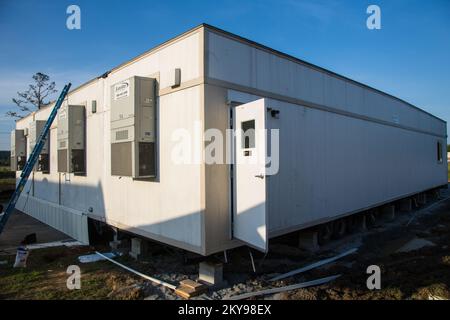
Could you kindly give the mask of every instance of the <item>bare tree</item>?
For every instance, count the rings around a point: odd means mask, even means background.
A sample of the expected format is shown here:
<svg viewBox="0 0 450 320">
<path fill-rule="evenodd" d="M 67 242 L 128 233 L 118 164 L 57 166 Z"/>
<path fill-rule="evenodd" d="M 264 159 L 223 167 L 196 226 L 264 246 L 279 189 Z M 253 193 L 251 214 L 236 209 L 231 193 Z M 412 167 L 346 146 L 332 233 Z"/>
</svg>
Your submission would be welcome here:
<svg viewBox="0 0 450 320">
<path fill-rule="evenodd" d="M 14 104 L 18 107 L 20 111 L 9 111 L 5 114 L 8 116 L 18 118 L 22 118 L 25 116 L 18 112 L 23 112 L 28 113 L 37 109 L 39 109 L 49 103 L 44 100 L 52 94 L 56 92 L 55 87 L 55 82 L 50 82 L 50 77 L 43 73 L 39 72 L 33 75 L 34 84 L 29 85 L 28 91 L 21 92 L 17 92 L 19 98 L 13 98 L 12 100 Z"/>
</svg>

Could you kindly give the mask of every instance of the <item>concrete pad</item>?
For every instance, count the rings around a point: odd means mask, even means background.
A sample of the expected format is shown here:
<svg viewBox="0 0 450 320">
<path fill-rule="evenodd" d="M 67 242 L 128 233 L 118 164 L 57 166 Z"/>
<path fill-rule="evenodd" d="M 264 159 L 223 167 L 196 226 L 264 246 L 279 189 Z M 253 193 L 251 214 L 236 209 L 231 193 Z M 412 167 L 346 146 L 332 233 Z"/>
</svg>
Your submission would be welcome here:
<svg viewBox="0 0 450 320">
<path fill-rule="evenodd" d="M 22 212 L 15 210 L 9 218 L 4 230 L 0 235 L 0 250 L 14 248 L 20 245 L 20 243 L 28 234 L 36 233 L 38 244 L 54 242 L 55 241 L 69 240 L 71 238 L 63 233 L 45 224 Z"/>
<path fill-rule="evenodd" d="M 424 247 L 430 246 L 434 246 L 436 245 L 432 242 L 428 240 L 419 238 L 414 238 L 405 244 L 395 252 L 401 253 L 399 252 L 409 252 L 414 251 L 420 249 Z"/>
</svg>

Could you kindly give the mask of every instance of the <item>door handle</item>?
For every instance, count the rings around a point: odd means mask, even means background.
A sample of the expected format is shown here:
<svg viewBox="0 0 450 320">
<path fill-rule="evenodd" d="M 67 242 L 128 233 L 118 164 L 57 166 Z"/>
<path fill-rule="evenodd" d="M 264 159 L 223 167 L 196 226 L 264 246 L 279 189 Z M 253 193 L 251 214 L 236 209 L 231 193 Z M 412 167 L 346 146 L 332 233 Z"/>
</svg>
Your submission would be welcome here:
<svg viewBox="0 0 450 320">
<path fill-rule="evenodd" d="M 260 175 L 255 175 L 256 178 L 264 179 L 265 175 L 263 174 L 258 174 Z"/>
</svg>

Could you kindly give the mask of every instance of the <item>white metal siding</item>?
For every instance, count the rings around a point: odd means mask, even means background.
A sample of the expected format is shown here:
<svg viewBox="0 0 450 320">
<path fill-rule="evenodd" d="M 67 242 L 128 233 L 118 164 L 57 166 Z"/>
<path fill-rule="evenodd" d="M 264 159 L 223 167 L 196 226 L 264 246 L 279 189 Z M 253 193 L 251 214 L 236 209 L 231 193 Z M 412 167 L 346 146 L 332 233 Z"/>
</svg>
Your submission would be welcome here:
<svg viewBox="0 0 450 320">
<path fill-rule="evenodd" d="M 198 124 L 202 131 L 202 91 L 200 86 L 202 53 L 200 32 L 195 32 L 175 42 L 157 50 L 115 70 L 106 78 L 100 78 L 70 93 L 67 99 L 69 104 L 86 105 L 86 175 L 58 174 L 57 166 L 56 129 L 51 131 L 51 172 L 47 175 L 36 173 L 34 177 L 35 188 L 30 194 L 48 202 L 34 202 L 29 211 L 33 216 L 35 207 L 49 207 L 48 213 L 41 210 L 37 218 L 58 228 L 66 228 L 53 220 L 55 204 L 62 215 L 72 211 L 89 213 L 89 217 L 110 223 L 157 240 L 187 248 L 198 252 L 202 251 L 202 223 L 203 199 L 201 186 L 202 168 L 201 163 L 177 165 L 172 162 L 172 147 L 178 142 L 173 140 L 172 133 L 177 129 L 185 129 L 192 133 Z M 158 178 L 152 181 L 144 181 L 134 180 L 128 177 L 111 177 L 110 116 L 110 85 L 132 76 L 155 77 L 159 79 L 158 85 L 166 94 L 158 98 L 158 137 L 160 147 L 158 151 Z M 187 82 L 192 83 L 191 87 L 172 92 L 169 84 L 171 73 L 176 68 L 181 68 L 181 86 Z M 35 114 L 34 118 L 46 120 L 52 108 L 45 108 Z M 28 126 L 31 116 L 17 122 L 17 128 Z M 97 113 L 91 113 L 91 100 L 97 100 Z M 201 147 L 201 134 L 192 142 Z M 62 223 L 66 223 L 73 218 L 68 217 Z M 56 118 L 53 128 L 58 126 Z"/>
<path fill-rule="evenodd" d="M 275 233 L 304 225 L 311 225 L 418 192 L 447 184 L 446 162 L 438 164 L 436 152 L 437 140 L 446 145 L 446 123 L 399 100 L 350 81 L 251 44 L 214 31 L 207 31 L 207 82 L 228 89 L 228 100 L 244 103 L 263 97 L 270 97 L 270 107 L 280 110 L 280 120 L 270 119 L 271 126 L 280 129 L 280 170 L 278 174 L 268 178 L 269 224 L 270 232 Z M 224 114 L 228 106 L 224 105 Z"/>
<path fill-rule="evenodd" d="M 294 226 L 305 225 L 364 209 L 388 201 L 443 185 L 447 184 L 447 170 L 446 161 L 439 163 L 437 159 L 437 141 L 441 141 L 445 145 L 445 139 L 439 139 L 434 136 L 375 123 L 274 100 L 270 100 L 269 107 L 280 110 L 279 119 L 269 118 L 270 128 L 280 128 L 280 170 L 278 174 L 268 178 L 269 192 L 269 225 L 271 232 Z"/>
<path fill-rule="evenodd" d="M 397 127 L 345 116 L 303 106 L 270 99 L 268 107 L 280 110 L 279 119 L 268 118 L 269 128 L 280 129 L 280 170 L 278 174 L 268 177 L 269 211 L 269 227 L 271 232 L 279 234 L 282 230 L 304 225 L 310 225 L 342 215 L 360 210 L 442 185 L 447 184 L 447 164 L 443 150 L 443 163 L 437 162 L 437 142 L 441 141 L 446 146 L 446 139 Z M 262 97 L 228 89 L 228 101 L 245 103 L 256 100 Z"/>
<path fill-rule="evenodd" d="M 207 74 L 209 78 L 239 85 L 250 89 L 254 89 L 312 103 L 346 112 L 350 112 L 355 114 L 410 127 L 440 135 L 445 134 L 444 122 L 398 100 L 352 82 L 326 73 L 310 66 L 299 63 L 243 42 L 212 32 L 207 32 Z"/>
</svg>

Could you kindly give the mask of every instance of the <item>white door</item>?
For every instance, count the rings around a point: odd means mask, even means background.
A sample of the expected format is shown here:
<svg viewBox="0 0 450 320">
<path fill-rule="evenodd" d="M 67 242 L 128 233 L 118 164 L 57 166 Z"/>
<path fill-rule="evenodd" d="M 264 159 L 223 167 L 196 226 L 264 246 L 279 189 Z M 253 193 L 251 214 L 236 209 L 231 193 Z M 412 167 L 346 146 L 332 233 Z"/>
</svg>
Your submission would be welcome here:
<svg viewBox="0 0 450 320">
<path fill-rule="evenodd" d="M 234 172 L 234 199 L 233 222 L 233 234 L 234 238 L 241 240 L 250 246 L 267 253 L 268 247 L 267 221 L 266 202 L 266 174 L 265 170 L 266 148 L 266 103 L 265 99 L 262 99 L 235 107 L 234 112 L 234 122 L 235 138 L 234 149 L 235 153 Z"/>
</svg>

